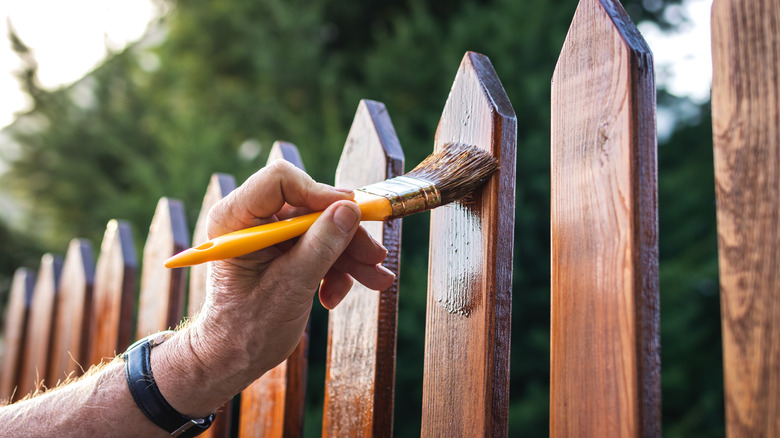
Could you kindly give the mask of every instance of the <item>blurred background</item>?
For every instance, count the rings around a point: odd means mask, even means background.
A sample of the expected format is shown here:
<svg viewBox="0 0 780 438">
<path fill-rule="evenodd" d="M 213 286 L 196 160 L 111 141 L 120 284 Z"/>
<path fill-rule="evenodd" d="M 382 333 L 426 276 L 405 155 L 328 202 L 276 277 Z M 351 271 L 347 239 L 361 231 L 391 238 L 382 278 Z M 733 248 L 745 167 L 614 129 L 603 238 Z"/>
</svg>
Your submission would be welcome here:
<svg viewBox="0 0 780 438">
<path fill-rule="evenodd" d="M 159 196 L 182 198 L 193 226 L 211 172 L 228 172 L 241 181 L 264 164 L 273 140 L 287 140 L 298 146 L 308 171 L 319 181 L 330 183 L 360 98 L 385 102 L 406 155 L 407 170 L 431 152 L 436 126 L 460 61 L 467 49 L 489 56 L 518 115 L 518 144 L 509 427 L 511 436 L 546 436 L 548 423 L 550 293 L 549 288 L 550 80 L 577 3 L 573 0 L 524 1 L 512 0 L 367 0 L 359 2 L 328 0 L 268 0 L 261 2 L 218 0 L 71 1 L 11 0 L 0 6 L 5 31 L 0 57 L 0 303 L 6 302 L 12 272 L 21 265 L 35 269 L 43 252 L 63 253 L 72 237 L 89 237 L 97 249 L 109 218 L 126 219 L 133 224 L 139 255 Z M 658 94 L 663 434 L 669 437 L 724 436 L 713 170 L 709 105 L 709 0 L 624 0 L 624 6 L 654 49 Z M 404 219 L 395 406 L 395 436 L 419 435 L 427 269 L 427 214 Z M 314 305 L 305 433 L 320 436 L 328 312 Z"/>
</svg>

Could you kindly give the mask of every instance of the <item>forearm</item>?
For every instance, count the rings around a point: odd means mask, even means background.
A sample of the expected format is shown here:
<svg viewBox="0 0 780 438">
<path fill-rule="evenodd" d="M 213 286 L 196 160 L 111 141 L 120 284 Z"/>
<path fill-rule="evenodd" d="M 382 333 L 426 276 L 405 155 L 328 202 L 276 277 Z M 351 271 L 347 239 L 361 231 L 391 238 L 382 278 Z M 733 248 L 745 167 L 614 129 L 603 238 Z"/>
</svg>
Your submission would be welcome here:
<svg viewBox="0 0 780 438">
<path fill-rule="evenodd" d="M 136 406 L 127 387 L 124 372 L 124 362 L 116 359 L 99 370 L 76 381 L 51 390 L 43 394 L 0 409 L 0 435 L 7 437 L 48 436 L 163 436 L 162 431 L 147 420 Z"/>
<path fill-rule="evenodd" d="M 166 432 L 147 419 L 137 406 L 129 390 L 125 374 L 125 361 L 118 358 L 99 369 L 90 372 L 77 380 L 23 401 L 0 408 L 0 437 L 52 436 L 115 436 L 119 437 L 156 436 L 168 436 Z M 233 370 L 217 373 L 212 372 L 206 365 L 210 360 L 199 359 L 191 345 L 192 326 L 179 332 L 152 350 L 151 361 L 152 371 L 162 394 L 173 407 L 183 414 L 195 418 L 203 417 L 211 413 L 240 390 Z M 209 354 L 200 352 L 200 357 Z"/>
</svg>

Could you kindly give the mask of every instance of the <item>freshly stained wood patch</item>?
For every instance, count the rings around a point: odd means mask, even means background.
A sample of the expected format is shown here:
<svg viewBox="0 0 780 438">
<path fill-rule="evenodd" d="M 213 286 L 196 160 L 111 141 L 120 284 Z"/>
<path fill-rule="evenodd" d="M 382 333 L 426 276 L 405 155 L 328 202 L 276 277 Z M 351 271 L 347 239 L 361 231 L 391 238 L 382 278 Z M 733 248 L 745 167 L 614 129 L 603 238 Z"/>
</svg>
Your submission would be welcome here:
<svg viewBox="0 0 780 438">
<path fill-rule="evenodd" d="M 511 323 L 511 292 L 515 173 L 516 123 L 514 111 L 488 58 L 471 51 L 464 56 L 443 111 L 436 134 L 435 152 L 447 144 L 460 143 L 474 145 L 489 152 L 499 160 L 499 170 L 473 197 L 470 203 L 457 202 L 431 211 L 431 221 L 423 395 L 422 436 L 506 436 L 508 432 L 509 382 L 509 350 Z"/>
</svg>

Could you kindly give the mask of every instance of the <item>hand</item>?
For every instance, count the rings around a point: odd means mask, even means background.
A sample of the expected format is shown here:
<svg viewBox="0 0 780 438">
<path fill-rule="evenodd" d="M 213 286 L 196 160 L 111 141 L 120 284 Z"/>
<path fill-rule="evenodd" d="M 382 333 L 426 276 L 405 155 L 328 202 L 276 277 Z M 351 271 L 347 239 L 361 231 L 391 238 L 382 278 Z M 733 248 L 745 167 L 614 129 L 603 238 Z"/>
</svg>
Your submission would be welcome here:
<svg viewBox="0 0 780 438">
<path fill-rule="evenodd" d="M 371 238 L 359 224 L 360 212 L 352 200 L 352 191 L 336 189 L 313 181 L 308 175 L 284 161 L 276 161 L 253 175 L 240 187 L 212 208 L 208 229 L 209 238 L 233 231 L 315 211 L 326 211 L 297 242 L 287 242 L 238 258 L 214 262 L 210 266 L 209 292 L 203 309 L 194 324 L 197 342 L 203 349 L 203 362 L 218 368 L 240 366 L 251 369 L 246 384 L 288 357 L 300 340 L 311 310 L 312 300 L 319 284 L 320 301 L 326 308 L 333 308 L 343 299 L 355 279 L 370 288 L 379 290 L 389 287 L 394 278 L 392 273 L 379 265 L 387 254 L 387 250 Z"/>
</svg>

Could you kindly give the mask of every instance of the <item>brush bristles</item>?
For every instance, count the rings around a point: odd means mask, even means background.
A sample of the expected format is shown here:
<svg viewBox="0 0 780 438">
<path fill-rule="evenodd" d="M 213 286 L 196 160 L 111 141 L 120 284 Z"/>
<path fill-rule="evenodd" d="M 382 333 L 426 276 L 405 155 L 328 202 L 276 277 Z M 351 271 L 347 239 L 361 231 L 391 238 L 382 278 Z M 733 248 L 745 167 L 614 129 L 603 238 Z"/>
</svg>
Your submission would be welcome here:
<svg viewBox="0 0 780 438">
<path fill-rule="evenodd" d="M 471 145 L 459 144 L 446 145 L 442 150 L 429 156 L 405 176 L 425 180 L 434 184 L 440 192 L 442 205 L 468 197 L 488 179 L 498 169 L 498 162 L 496 158 L 486 151 Z"/>
</svg>

